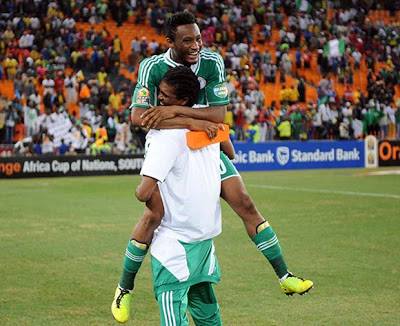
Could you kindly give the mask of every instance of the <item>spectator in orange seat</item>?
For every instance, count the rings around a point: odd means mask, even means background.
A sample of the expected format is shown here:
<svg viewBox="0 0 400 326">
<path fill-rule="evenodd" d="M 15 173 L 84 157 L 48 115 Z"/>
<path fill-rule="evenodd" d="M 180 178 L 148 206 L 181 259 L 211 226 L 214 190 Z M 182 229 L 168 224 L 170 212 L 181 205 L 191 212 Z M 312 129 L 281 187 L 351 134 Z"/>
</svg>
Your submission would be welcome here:
<svg viewBox="0 0 400 326">
<path fill-rule="evenodd" d="M 281 105 L 283 105 L 289 103 L 290 99 L 290 94 L 291 90 L 284 84 L 282 87 L 281 91 L 280 89 L 279 97 Z"/>
<path fill-rule="evenodd" d="M 122 102 L 121 94 L 115 89 L 113 89 L 112 93 L 109 97 L 109 104 L 113 110 L 117 111 L 121 110 L 121 100 Z"/>
<path fill-rule="evenodd" d="M 89 86 L 85 83 L 84 82 L 81 84 L 81 88 L 79 94 L 79 99 L 84 101 L 89 99 L 90 97 L 90 91 Z"/>
<path fill-rule="evenodd" d="M 17 72 L 18 62 L 15 57 L 9 56 L 7 56 L 4 62 L 5 71 L 6 71 L 8 79 L 13 80 Z"/>
<path fill-rule="evenodd" d="M 18 117 L 16 121 L 14 129 L 13 142 L 15 143 L 25 138 L 25 126 L 21 117 Z"/>
</svg>

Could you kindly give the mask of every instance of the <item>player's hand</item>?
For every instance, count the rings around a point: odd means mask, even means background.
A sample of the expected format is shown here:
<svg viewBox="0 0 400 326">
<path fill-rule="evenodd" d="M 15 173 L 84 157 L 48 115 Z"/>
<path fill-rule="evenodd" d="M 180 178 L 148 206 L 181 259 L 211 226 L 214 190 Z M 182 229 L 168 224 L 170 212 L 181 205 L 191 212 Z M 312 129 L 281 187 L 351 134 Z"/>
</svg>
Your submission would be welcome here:
<svg viewBox="0 0 400 326">
<path fill-rule="evenodd" d="M 210 139 L 212 139 L 216 137 L 218 132 L 218 130 L 225 130 L 225 128 L 224 124 L 220 123 L 213 123 L 214 125 L 212 129 L 212 133 L 211 135 L 206 131 Z"/>
<path fill-rule="evenodd" d="M 224 125 L 220 123 L 216 123 L 204 120 L 194 120 L 193 130 L 202 131 L 206 132 L 209 138 L 212 139 L 216 137 L 219 129 L 224 130 Z"/>
<path fill-rule="evenodd" d="M 151 107 L 144 112 L 141 116 L 142 120 L 142 126 L 146 128 L 151 129 L 157 128 L 161 121 L 168 119 L 174 118 L 176 115 L 176 113 L 173 107 L 153 106 L 155 107 Z"/>
</svg>

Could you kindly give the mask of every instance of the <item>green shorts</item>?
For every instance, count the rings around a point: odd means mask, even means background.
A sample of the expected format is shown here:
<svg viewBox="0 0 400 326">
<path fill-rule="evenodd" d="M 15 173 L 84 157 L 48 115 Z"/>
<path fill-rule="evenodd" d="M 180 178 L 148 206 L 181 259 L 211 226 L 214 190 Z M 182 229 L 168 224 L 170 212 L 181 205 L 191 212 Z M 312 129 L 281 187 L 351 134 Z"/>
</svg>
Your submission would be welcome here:
<svg viewBox="0 0 400 326">
<path fill-rule="evenodd" d="M 239 173 L 236 168 L 233 164 L 231 160 L 221 151 L 220 154 L 220 167 L 221 181 L 223 181 L 231 177 L 238 176 L 240 176 Z"/>
<path fill-rule="evenodd" d="M 218 283 L 220 279 L 220 270 L 217 258 L 215 254 L 215 248 L 212 239 L 190 243 L 184 243 L 175 239 L 164 237 L 159 237 L 152 243 L 151 250 L 151 260 L 152 274 L 155 297 L 159 297 L 160 293 L 167 291 L 171 291 L 183 289 L 189 289 L 192 285 L 204 282 Z"/>
<path fill-rule="evenodd" d="M 160 326 L 189 326 L 189 321 L 187 315 L 187 310 L 190 313 L 196 326 L 221 326 L 222 324 L 220 313 L 220 309 L 211 283 L 207 282 L 203 282 L 194 285 L 188 288 L 171 291 L 165 291 L 159 294 L 157 298 L 160 314 Z"/>
</svg>

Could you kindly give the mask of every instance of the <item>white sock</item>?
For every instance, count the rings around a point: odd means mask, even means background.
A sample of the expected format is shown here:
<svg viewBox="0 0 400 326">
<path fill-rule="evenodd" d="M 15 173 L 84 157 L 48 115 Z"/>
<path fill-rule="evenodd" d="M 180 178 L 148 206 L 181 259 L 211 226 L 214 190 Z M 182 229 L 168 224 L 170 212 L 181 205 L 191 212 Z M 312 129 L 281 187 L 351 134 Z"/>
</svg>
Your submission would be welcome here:
<svg viewBox="0 0 400 326">
<path fill-rule="evenodd" d="M 281 283 L 286 280 L 286 278 L 291 274 L 287 273 L 283 276 L 283 277 L 278 280 L 281 282 Z"/>
</svg>

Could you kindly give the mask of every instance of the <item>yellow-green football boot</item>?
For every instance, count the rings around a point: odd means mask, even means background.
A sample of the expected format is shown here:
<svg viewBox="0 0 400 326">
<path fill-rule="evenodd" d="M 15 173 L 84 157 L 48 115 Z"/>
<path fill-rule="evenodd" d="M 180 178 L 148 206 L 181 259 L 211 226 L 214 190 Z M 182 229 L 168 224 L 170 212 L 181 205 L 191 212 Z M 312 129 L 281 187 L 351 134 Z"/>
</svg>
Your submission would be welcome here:
<svg viewBox="0 0 400 326">
<path fill-rule="evenodd" d="M 283 291 L 286 295 L 292 295 L 296 293 L 302 295 L 308 292 L 313 286 L 313 282 L 310 280 L 306 280 L 302 278 L 293 275 L 293 274 L 289 273 L 287 277 L 284 280 L 280 282 L 280 286 Z"/>
<path fill-rule="evenodd" d="M 130 309 L 132 297 L 132 293 L 128 290 L 122 289 L 118 286 L 115 292 L 115 294 L 114 299 L 112 303 L 111 308 L 112 313 L 115 320 L 120 323 L 124 323 L 127 322 L 130 316 Z"/>
</svg>

